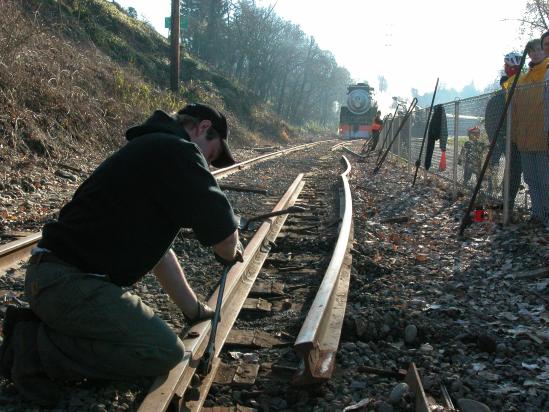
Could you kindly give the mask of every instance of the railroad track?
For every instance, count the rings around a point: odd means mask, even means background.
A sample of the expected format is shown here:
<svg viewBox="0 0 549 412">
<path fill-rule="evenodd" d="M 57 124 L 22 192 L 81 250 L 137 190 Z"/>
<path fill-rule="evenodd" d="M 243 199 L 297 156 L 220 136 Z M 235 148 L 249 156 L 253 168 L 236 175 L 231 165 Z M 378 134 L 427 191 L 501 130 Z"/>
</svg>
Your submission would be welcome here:
<svg viewBox="0 0 549 412">
<path fill-rule="evenodd" d="M 203 322 L 184 332 L 184 342 L 189 355 L 166 376 L 158 378 L 142 401 L 137 394 L 127 409 L 137 408 L 141 411 L 159 411 L 175 408 L 181 410 L 200 410 L 205 403 L 209 405 L 226 404 L 227 393 L 232 393 L 234 378 L 224 384 L 216 370 L 252 370 L 258 374 L 253 384 L 248 376 L 247 404 L 259 406 L 285 395 L 296 398 L 294 403 L 299 404 L 297 384 L 307 384 L 328 380 L 333 369 L 345 308 L 350 269 L 350 250 L 352 239 L 352 212 L 349 187 L 345 175 L 338 176 L 334 169 L 349 171 L 348 161 L 343 168 L 334 161 L 339 155 L 328 150 L 334 143 L 323 143 L 305 147 L 313 151 L 311 159 L 294 153 L 298 148 L 259 157 L 270 171 L 281 171 L 278 177 L 257 170 L 258 161 L 251 161 L 214 172 L 217 178 L 231 177 L 233 184 L 225 186 L 240 189 L 229 194 L 236 211 L 251 214 L 274 203 L 274 210 L 281 210 L 295 203 L 308 208 L 308 213 L 293 216 L 283 215 L 261 224 L 254 233 L 243 237 L 246 243 L 245 261 L 234 266 L 229 273 L 222 311 L 222 320 L 217 333 L 215 371 L 197 381 L 195 369 L 205 347 L 210 330 L 210 322 Z M 151 292 L 149 301 L 146 292 L 142 299 L 149 304 L 177 329 L 180 324 L 178 316 L 163 296 Z M 0 268 L 12 265 L 14 261 L 22 258 L 40 237 L 20 241 L 16 259 L 12 253 L 0 254 Z M 196 241 L 183 232 L 173 247 L 185 254 L 184 259 L 204 260 L 204 256 L 188 245 Z M 232 355 L 222 349 L 224 343 L 229 347 L 254 348 L 255 363 L 236 361 Z M 303 169 L 280 198 L 275 199 L 293 169 Z M 244 192 L 258 187 L 272 193 L 257 202 Z M 202 295 L 215 284 L 217 276 L 214 272 L 209 280 L 195 286 Z M 290 166 L 285 166 L 283 171 L 275 161 L 283 156 L 294 156 Z M 137 293 L 152 290 L 150 278 L 135 287 Z M 217 292 L 216 288 L 207 302 L 215 307 Z M 247 169 L 246 178 L 233 173 Z M 262 189 L 254 191 L 258 196 L 267 193 Z M 12 243 L 1 250 L 15 250 Z M 193 271 L 188 270 L 188 277 L 192 279 Z M 210 388 L 214 389 L 214 394 L 207 395 Z M 278 188 L 272 189 L 276 180 Z"/>
<path fill-rule="evenodd" d="M 30 255 L 31 250 L 41 240 L 41 232 L 33 233 L 11 242 L 0 245 L 0 274 L 20 261 L 26 260 Z M 256 164 L 295 152 L 313 147 L 319 143 L 312 143 L 299 145 L 286 149 L 262 155 L 236 164 L 232 166 L 214 171 L 212 174 L 219 180 L 238 172 L 245 170 Z"/>
</svg>

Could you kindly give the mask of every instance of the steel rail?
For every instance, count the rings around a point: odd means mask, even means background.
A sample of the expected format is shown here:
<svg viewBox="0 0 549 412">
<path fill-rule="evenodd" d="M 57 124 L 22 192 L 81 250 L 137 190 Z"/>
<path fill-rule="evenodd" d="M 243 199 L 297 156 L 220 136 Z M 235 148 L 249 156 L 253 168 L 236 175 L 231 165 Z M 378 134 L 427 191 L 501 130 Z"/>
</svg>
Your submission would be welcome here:
<svg viewBox="0 0 549 412">
<path fill-rule="evenodd" d="M 270 250 L 270 246 L 280 231 L 288 215 L 281 215 L 263 223 L 248 244 L 244 252 L 244 262 L 235 264 L 228 273 L 221 311 L 221 320 L 218 326 L 215 349 L 215 357 L 219 353 L 262 266 Z M 138 410 L 140 412 L 154 412 L 165 411 L 173 401 L 177 401 L 177 409 L 184 408 L 184 395 L 191 382 L 200 358 L 206 347 L 211 327 L 211 323 L 208 319 L 192 327 L 183 342 L 188 355 L 166 375 L 156 379 L 151 389 Z M 295 202 L 304 185 L 303 174 L 300 174 L 293 183 L 272 211 L 281 210 L 290 206 Z M 219 289 L 217 288 L 208 301 L 208 305 L 215 307 Z M 213 379 L 215 371 L 204 378 Z"/>
<path fill-rule="evenodd" d="M 360 158 L 367 158 L 367 156 L 353 151 L 350 149 L 346 147 L 343 147 L 344 150 L 351 154 Z"/>
<path fill-rule="evenodd" d="M 18 262 L 28 258 L 33 247 L 35 247 L 41 238 L 41 232 L 36 232 L 26 237 L 16 241 L 0 245 L 0 276 L 2 276 L 2 272 L 11 267 Z M 226 168 L 216 170 L 211 173 L 219 180 L 231 174 L 248 168 L 255 164 L 296 151 L 309 148 L 326 141 L 319 141 L 300 145 L 279 151 L 259 156 Z"/>
<path fill-rule="evenodd" d="M 341 146 L 345 147 L 345 143 L 346 144 L 351 142 L 345 141 L 338 143 L 334 145 L 331 149 L 331 151 L 333 151 L 338 150 Z"/>
<path fill-rule="evenodd" d="M 302 150 L 315 146 L 326 141 L 317 141 L 319 142 L 308 143 L 300 145 L 279 151 L 262 155 L 252 159 L 242 162 L 236 164 L 222 169 L 219 169 L 213 172 L 214 176 L 219 179 L 227 176 L 231 174 L 248 168 L 257 163 L 275 158 L 284 155 L 288 154 L 295 151 Z"/>
<path fill-rule="evenodd" d="M 41 231 L 30 235 L 18 240 L 0 246 L 0 273 L 11 267 L 19 261 L 25 260 L 30 254 L 31 250 L 38 242 L 41 238 Z"/>
<path fill-rule="evenodd" d="M 302 359 L 300 367 L 293 380 L 295 384 L 309 384 L 329 379 L 333 371 L 346 305 L 352 260 L 350 250 L 353 242 L 352 201 L 350 188 L 347 176 L 352 168 L 346 157 L 342 155 L 342 159 L 346 166 L 345 172 L 341 174 L 340 203 L 340 211 L 341 221 L 339 234 L 332 257 L 318 291 L 294 345 L 294 349 Z"/>
</svg>

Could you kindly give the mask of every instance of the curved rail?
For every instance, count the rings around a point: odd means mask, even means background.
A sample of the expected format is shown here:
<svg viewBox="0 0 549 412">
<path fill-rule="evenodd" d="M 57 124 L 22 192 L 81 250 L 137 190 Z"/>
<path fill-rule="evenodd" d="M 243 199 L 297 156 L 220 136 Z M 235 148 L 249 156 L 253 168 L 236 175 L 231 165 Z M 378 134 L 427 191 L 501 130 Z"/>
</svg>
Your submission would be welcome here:
<svg viewBox="0 0 549 412">
<path fill-rule="evenodd" d="M 344 150 L 353 155 L 363 159 L 367 157 L 366 155 L 363 155 L 359 153 L 355 152 L 350 149 L 346 147 L 343 147 Z"/>
<path fill-rule="evenodd" d="M 334 145 L 331 149 L 331 151 L 333 151 L 338 150 L 341 146 L 345 147 L 345 144 L 349 143 L 351 141 L 344 141 L 340 142 Z"/>
<path fill-rule="evenodd" d="M 353 240 L 352 205 L 352 198 L 347 176 L 351 169 L 349 161 L 344 155 L 342 159 L 346 165 L 346 171 L 341 174 L 340 205 L 340 212 L 341 220 L 339 236 L 331 259 L 322 282 L 294 345 L 294 349 L 302 359 L 300 368 L 294 377 L 294 384 L 307 384 L 330 379 L 333 369 L 344 317 L 348 291 L 352 258 L 350 251 Z"/>
<path fill-rule="evenodd" d="M 282 215 L 271 219 L 262 224 L 248 244 L 244 252 L 244 262 L 235 264 L 228 273 L 222 304 L 221 317 L 216 336 L 215 355 L 217 357 L 263 264 L 270 250 L 270 242 L 274 242 L 288 215 Z M 156 412 L 165 411 L 173 401 L 181 402 L 195 372 L 198 362 L 206 347 L 212 322 L 206 320 L 192 327 L 183 342 L 189 355 L 173 368 L 168 375 L 157 378 L 150 391 L 139 408 L 138 412 Z M 293 205 L 304 185 L 302 173 L 295 180 L 273 210 L 278 211 Z M 218 287 L 207 302 L 210 307 L 215 307 L 219 288 Z M 217 370 L 214 367 L 205 379 L 213 379 Z"/>
<path fill-rule="evenodd" d="M 8 268 L 12 266 L 17 262 L 27 259 L 30 255 L 31 250 L 41 240 L 41 232 L 37 232 L 19 240 L 2 245 L 0 245 L 0 272 L 4 271 Z M 211 173 L 219 180 L 231 174 L 250 167 L 254 164 L 258 163 L 296 151 L 309 148 L 326 141 L 319 141 L 300 145 L 279 151 L 259 156 L 226 168 L 216 170 Z"/>
</svg>

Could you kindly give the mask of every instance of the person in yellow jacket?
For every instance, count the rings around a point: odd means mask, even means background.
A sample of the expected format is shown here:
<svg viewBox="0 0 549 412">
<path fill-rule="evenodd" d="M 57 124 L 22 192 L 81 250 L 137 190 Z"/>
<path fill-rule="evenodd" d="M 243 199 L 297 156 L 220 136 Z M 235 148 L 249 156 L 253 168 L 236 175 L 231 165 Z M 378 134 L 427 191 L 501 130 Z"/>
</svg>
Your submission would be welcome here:
<svg viewBox="0 0 549 412">
<path fill-rule="evenodd" d="M 504 90 L 508 90 L 511 86 L 515 76 L 520 70 L 521 53 L 513 52 L 509 52 L 504 57 L 504 70 L 507 77 L 508 77 L 501 85 Z"/>
<path fill-rule="evenodd" d="M 540 39 L 535 39 L 527 43 L 526 50 L 530 59 L 529 70 L 524 74 L 520 75 L 513 98 L 512 107 L 511 136 L 520 153 L 525 181 L 528 185 L 532 204 L 531 220 L 549 227 L 549 162 L 548 137 L 544 129 L 544 86 L 543 82 L 549 59 L 544 56 Z"/>
</svg>

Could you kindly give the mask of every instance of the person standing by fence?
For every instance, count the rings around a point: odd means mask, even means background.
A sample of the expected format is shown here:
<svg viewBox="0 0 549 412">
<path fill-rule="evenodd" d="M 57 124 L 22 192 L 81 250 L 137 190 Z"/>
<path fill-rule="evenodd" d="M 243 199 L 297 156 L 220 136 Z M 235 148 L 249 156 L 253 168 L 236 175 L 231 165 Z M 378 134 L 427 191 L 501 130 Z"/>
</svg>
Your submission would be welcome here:
<svg viewBox="0 0 549 412">
<path fill-rule="evenodd" d="M 548 136 L 544 128 L 544 92 L 543 83 L 549 58 L 545 58 L 540 39 L 528 41 L 526 48 L 530 60 L 528 72 L 520 76 L 518 80 L 518 87 L 513 97 L 512 106 L 512 116 L 511 131 L 512 141 L 515 142 L 520 153 L 525 180 L 529 188 L 532 205 L 531 219 L 533 223 L 549 226 L 549 165 Z"/>
<path fill-rule="evenodd" d="M 494 94 L 489 100 L 486 106 L 485 113 L 485 127 L 490 143 L 495 139 L 498 139 L 490 160 L 490 169 L 492 169 L 491 178 L 489 185 L 492 189 L 497 186 L 496 179 L 501 157 L 505 154 L 506 150 L 507 122 L 505 118 L 498 136 L 496 133 L 497 126 L 504 109 L 505 103 L 505 85 L 508 80 L 507 75 L 501 77 L 500 82 L 501 89 Z M 516 197 L 520 186 L 522 170 L 520 155 L 515 143 L 511 143 L 509 160 L 510 164 L 509 185 L 509 210 L 513 210 Z"/>
<path fill-rule="evenodd" d="M 464 185 L 467 185 L 473 173 L 478 177 L 482 167 L 482 160 L 483 162 L 486 147 L 485 143 L 480 140 L 480 128 L 476 126 L 468 129 L 468 136 L 469 140 L 465 142 L 458 159 L 458 164 L 463 166 L 464 171 L 463 180 Z"/>
<path fill-rule="evenodd" d="M 379 140 L 380 133 L 383 127 L 383 122 L 381 118 L 381 112 L 377 111 L 376 115 L 372 123 L 372 138 L 373 140 L 372 145 L 370 150 L 375 150 Z"/>
</svg>

